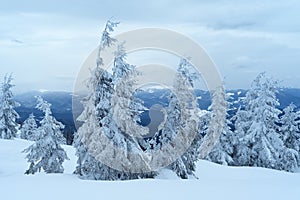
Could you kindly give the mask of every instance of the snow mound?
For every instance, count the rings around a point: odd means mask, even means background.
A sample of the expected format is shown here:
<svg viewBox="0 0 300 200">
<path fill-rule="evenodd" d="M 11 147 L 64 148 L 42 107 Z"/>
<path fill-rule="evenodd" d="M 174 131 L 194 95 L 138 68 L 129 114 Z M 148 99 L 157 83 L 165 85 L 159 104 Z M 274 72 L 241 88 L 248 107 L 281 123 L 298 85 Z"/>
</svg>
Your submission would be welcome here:
<svg viewBox="0 0 300 200">
<path fill-rule="evenodd" d="M 164 169 L 156 179 L 125 181 L 94 181 L 82 180 L 72 174 L 76 164 L 75 150 L 69 146 L 64 146 L 70 160 L 66 161 L 64 165 L 65 170 L 64 174 L 52 174 L 38 173 L 34 175 L 23 175 L 28 166 L 25 159 L 25 155 L 20 152 L 32 143 L 30 142 L 18 139 L 12 140 L 4 140 L 0 139 L 0 186 L 1 190 L 0 199 L 22 199 L 27 200 L 41 199 L 45 200 L 62 199 L 144 199 L 170 199 L 174 200 L 179 199 L 230 199 L 228 200 L 241 199 L 264 199 L 279 200 L 283 199 L 296 200 L 300 199 L 299 187 L 300 173 L 295 174 L 260 168 L 238 167 L 230 167 L 222 166 L 205 161 L 198 161 L 196 175 L 199 179 L 182 180 L 177 177 L 172 171 Z"/>
</svg>

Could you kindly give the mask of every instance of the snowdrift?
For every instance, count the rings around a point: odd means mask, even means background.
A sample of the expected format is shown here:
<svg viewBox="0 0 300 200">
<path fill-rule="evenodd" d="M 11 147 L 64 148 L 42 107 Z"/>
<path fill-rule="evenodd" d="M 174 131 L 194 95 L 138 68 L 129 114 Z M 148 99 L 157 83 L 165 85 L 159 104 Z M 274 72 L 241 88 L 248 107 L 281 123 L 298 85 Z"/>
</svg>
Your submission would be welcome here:
<svg viewBox="0 0 300 200">
<path fill-rule="evenodd" d="M 179 199 L 205 199 L 252 200 L 264 199 L 279 200 L 283 199 L 292 200 L 300 200 L 300 172 L 295 174 L 268 169 L 244 167 L 230 167 L 222 166 L 206 161 L 198 161 L 196 174 L 199 179 L 193 178 L 186 180 L 181 180 L 172 171 L 166 170 L 162 170 L 157 178 L 152 180 L 114 181 L 116 182 L 80 180 L 77 176 L 72 174 L 75 168 L 76 164 L 75 150 L 69 146 L 64 146 L 70 159 L 64 163 L 65 170 L 64 174 L 46 174 L 42 172 L 34 175 L 24 175 L 25 170 L 29 167 L 25 159 L 25 154 L 20 152 L 31 144 L 30 142 L 18 139 L 12 140 L 6 140 L 0 139 L 0 199 L 34 200 L 35 199 L 51 200 L 56 199 L 126 199 L 170 199 L 174 200 Z"/>
</svg>

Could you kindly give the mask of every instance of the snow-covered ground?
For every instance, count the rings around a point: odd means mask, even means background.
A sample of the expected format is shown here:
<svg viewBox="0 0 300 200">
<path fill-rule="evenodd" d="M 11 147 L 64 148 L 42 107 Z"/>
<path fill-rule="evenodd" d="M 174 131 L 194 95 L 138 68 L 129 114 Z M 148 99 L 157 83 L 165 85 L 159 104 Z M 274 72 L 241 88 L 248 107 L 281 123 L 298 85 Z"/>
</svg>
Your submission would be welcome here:
<svg viewBox="0 0 300 200">
<path fill-rule="evenodd" d="M 24 171 L 27 169 L 28 165 L 24 158 L 25 156 L 21 151 L 25 148 L 30 145 L 30 142 L 18 139 L 12 140 L 6 140 L 0 139 L 0 199 L 32 200 L 37 199 L 43 200 L 64 199 L 134 199 L 169 199 L 173 200 L 178 199 L 194 199 L 243 200 L 247 199 L 256 200 L 260 199 L 281 200 L 300 200 L 300 173 L 295 174 L 260 168 L 236 167 L 227 167 L 218 165 L 205 161 L 199 161 L 197 165 L 197 170 L 196 174 L 199 179 L 181 180 L 172 172 L 168 170 L 163 170 L 156 180 L 116 181 L 115 182 L 103 181 L 93 181 L 81 180 L 72 174 L 76 164 L 75 150 L 69 146 L 64 146 L 70 159 L 64 163 L 65 170 L 65 174 L 52 174 L 38 173 L 35 175 L 24 175 Z"/>
</svg>

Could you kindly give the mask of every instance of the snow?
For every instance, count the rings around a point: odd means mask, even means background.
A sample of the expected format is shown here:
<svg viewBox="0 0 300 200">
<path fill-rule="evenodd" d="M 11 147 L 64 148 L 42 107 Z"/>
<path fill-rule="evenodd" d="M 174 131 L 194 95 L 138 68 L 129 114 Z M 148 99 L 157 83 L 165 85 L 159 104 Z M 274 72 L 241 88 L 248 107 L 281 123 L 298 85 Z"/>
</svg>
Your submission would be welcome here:
<svg viewBox="0 0 300 200">
<path fill-rule="evenodd" d="M 50 90 L 44 89 L 39 89 L 38 91 L 42 93 L 45 93 L 49 91 Z"/>
<path fill-rule="evenodd" d="M 69 146 L 63 146 L 71 160 L 64 162 L 65 174 L 46 174 L 42 172 L 34 175 L 23 175 L 28 166 L 25 159 L 25 155 L 20 152 L 32 143 L 21 139 L 7 140 L 0 139 L 0 199 L 20 199 L 28 200 L 41 199 L 45 200 L 62 199 L 141 199 L 145 200 L 150 199 L 213 199 L 224 200 L 228 199 L 232 200 L 237 199 L 249 200 L 264 199 L 279 200 L 283 199 L 296 200 L 300 200 L 300 186 L 299 184 L 300 176 L 299 172 L 295 174 L 273 170 L 259 168 L 241 167 L 230 167 L 222 166 L 205 161 L 198 161 L 196 174 L 199 179 L 182 180 L 176 177 L 174 173 L 168 170 L 163 169 L 157 179 L 151 180 L 116 181 L 112 182 L 108 181 L 92 181 L 82 180 L 72 173 L 75 168 L 76 161 L 75 150 Z"/>
</svg>

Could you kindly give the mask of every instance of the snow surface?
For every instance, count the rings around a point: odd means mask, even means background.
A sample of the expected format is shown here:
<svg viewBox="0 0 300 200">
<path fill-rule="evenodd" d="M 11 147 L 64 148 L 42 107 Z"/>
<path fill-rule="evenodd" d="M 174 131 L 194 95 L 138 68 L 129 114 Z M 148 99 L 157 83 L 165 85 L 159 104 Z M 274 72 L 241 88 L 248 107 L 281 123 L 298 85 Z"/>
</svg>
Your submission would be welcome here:
<svg viewBox="0 0 300 200">
<path fill-rule="evenodd" d="M 247 199 L 256 200 L 260 199 L 281 200 L 300 200 L 300 173 L 295 174 L 261 168 L 239 167 L 230 167 L 222 166 L 205 161 L 199 161 L 197 164 L 197 170 L 196 174 L 198 179 L 194 178 L 187 180 L 180 180 L 172 171 L 166 170 L 162 170 L 159 176 L 154 180 L 113 181 L 94 181 L 82 180 L 72 173 L 75 168 L 76 163 L 75 150 L 69 146 L 64 146 L 70 160 L 64 162 L 65 174 L 52 174 L 38 173 L 34 175 L 23 175 L 28 166 L 24 156 L 26 155 L 20 152 L 32 143 L 21 139 L 7 140 L 0 139 L 0 199 L 6 199 L 31 200 L 38 199 L 42 200 L 65 199 L 141 199 L 145 200 L 150 199 L 170 199 L 174 200 L 179 199 L 215 199 L 222 200 Z"/>
<path fill-rule="evenodd" d="M 235 94 L 231 92 L 225 93 L 229 96 L 234 96 Z"/>
</svg>

